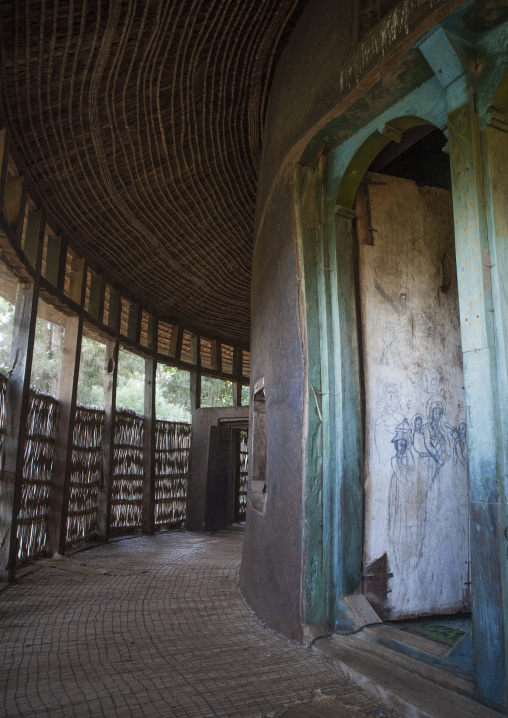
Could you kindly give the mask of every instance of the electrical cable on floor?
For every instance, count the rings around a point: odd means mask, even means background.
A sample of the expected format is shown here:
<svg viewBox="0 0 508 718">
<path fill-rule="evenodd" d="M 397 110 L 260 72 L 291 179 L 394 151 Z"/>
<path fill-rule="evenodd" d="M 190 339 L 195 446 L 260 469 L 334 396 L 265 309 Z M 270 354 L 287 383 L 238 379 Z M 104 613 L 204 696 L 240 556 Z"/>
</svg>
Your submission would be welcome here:
<svg viewBox="0 0 508 718">
<path fill-rule="evenodd" d="M 334 635 L 343 636 L 353 635 L 360 632 L 366 628 L 375 626 L 386 625 L 384 622 L 378 621 L 377 622 L 369 623 L 363 625 L 356 629 L 348 631 L 333 631 L 314 638 L 309 645 L 309 648 L 312 648 L 313 644 L 318 640 L 325 638 L 329 638 Z"/>
</svg>

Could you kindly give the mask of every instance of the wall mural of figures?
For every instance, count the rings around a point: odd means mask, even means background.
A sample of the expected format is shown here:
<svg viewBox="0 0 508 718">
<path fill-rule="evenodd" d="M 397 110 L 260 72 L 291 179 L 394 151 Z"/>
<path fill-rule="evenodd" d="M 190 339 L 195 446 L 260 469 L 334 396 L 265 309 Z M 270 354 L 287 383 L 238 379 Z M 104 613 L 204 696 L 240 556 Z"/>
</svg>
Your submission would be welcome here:
<svg viewBox="0 0 508 718">
<path fill-rule="evenodd" d="M 381 175 L 368 175 L 370 225 L 374 230 L 374 243 L 359 244 L 360 286 L 366 407 L 364 573 L 386 554 L 389 577 L 387 595 L 383 597 L 385 617 L 399 618 L 436 613 L 452 613 L 469 607 L 469 554 L 467 450 L 463 377 L 457 288 L 454 259 L 453 219 L 450 193 L 441 189 L 417 187 L 413 182 Z"/>
</svg>

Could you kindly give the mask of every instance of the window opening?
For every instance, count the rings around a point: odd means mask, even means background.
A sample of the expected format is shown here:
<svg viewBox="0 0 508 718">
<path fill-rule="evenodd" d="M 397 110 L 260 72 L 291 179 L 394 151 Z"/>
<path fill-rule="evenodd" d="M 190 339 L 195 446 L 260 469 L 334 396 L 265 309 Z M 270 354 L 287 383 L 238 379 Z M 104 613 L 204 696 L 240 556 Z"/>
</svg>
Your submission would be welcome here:
<svg viewBox="0 0 508 718">
<path fill-rule="evenodd" d="M 232 382 L 212 377 L 208 377 L 202 376 L 201 381 L 201 407 L 221 407 L 233 405 L 233 395 L 234 387 Z"/>
</svg>

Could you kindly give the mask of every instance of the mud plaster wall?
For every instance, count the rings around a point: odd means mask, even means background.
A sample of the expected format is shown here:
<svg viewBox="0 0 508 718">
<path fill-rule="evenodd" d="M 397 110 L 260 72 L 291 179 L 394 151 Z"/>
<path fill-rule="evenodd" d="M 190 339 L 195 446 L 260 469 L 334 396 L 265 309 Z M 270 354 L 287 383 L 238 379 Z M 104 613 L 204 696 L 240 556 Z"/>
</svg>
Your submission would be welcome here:
<svg viewBox="0 0 508 718">
<path fill-rule="evenodd" d="M 460 0 L 415 0 L 398 3 L 402 10 L 386 21 L 380 31 L 374 30 L 360 48 L 352 52 L 351 18 L 354 4 L 352 0 L 309 0 L 279 63 L 271 90 L 265 127 L 262 160 L 258 183 L 252 284 L 251 385 L 264 376 L 266 397 L 268 493 L 264 515 L 248 507 L 241 577 L 241 587 L 248 602 L 268 625 L 292 637 L 301 637 L 302 607 L 302 512 L 305 430 L 304 422 L 305 358 L 302 348 L 302 328 L 299 317 L 305 315 L 305 306 L 299 306 L 299 282 L 293 187 L 296 165 L 313 134 L 353 101 L 343 101 L 348 93 L 359 97 L 408 51 L 413 41 L 460 4 Z M 380 64 L 390 51 L 393 55 L 382 70 Z M 362 78 L 368 75 L 368 81 L 362 85 Z"/>
<path fill-rule="evenodd" d="M 394 575 L 389 581 L 385 616 L 401 618 L 419 614 L 452 613 L 468 605 L 468 500 L 464 392 L 451 193 L 441 189 L 417 186 L 411 181 L 371 173 L 367 190 L 372 234 L 360 235 L 359 257 L 366 406 L 365 511 L 364 560 L 367 568 L 386 554 L 388 571 Z"/>
<path fill-rule="evenodd" d="M 301 498 L 303 395 L 303 355 L 298 323 L 298 290 L 294 240 L 292 197 L 292 181 L 286 179 L 278 184 L 275 200 L 268 209 L 268 225 L 272 231 L 263 234 L 255 256 L 252 281 L 253 309 L 251 345 L 257 349 L 251 353 L 251 380 L 253 384 L 264 377 L 266 416 L 267 455 L 266 479 L 267 485 L 264 513 L 255 510 L 249 501 L 247 508 L 245 541 L 241 572 L 241 588 L 246 598 L 258 615 L 272 627 L 293 638 L 300 637 L 300 594 L 302 507 Z"/>
</svg>

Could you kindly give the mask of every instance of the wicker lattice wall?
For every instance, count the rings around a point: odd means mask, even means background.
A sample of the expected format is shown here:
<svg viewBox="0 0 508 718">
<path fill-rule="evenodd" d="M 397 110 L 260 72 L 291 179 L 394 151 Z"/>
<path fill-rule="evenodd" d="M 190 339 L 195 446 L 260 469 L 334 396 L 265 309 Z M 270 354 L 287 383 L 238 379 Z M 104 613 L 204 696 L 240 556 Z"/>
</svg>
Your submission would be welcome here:
<svg viewBox="0 0 508 718">
<path fill-rule="evenodd" d="M 27 440 L 25 445 L 22 498 L 18 527 L 18 560 L 23 561 L 42 552 L 46 543 L 48 502 L 54 455 L 55 431 L 58 403 L 55 398 L 31 391 L 27 422 Z M 67 533 L 67 546 L 95 538 L 97 511 L 102 468 L 101 442 L 105 411 L 78 407 L 74 428 Z M 111 527 L 114 532 L 141 528 L 143 477 L 143 418 L 129 412 L 123 411 L 116 414 L 111 519 Z M 156 490 L 155 519 L 157 528 L 180 525 L 185 519 L 191 436 L 191 424 L 164 421 L 156 421 Z M 3 433 L 7 379 L 0 373 L 0 441 Z"/>
<path fill-rule="evenodd" d="M 46 543 L 47 525 L 47 516 L 50 482 L 53 468 L 55 431 L 58 404 L 55 398 L 31 391 L 27 421 L 27 437 L 25 446 L 21 505 L 18 521 L 18 560 L 22 561 L 43 551 Z"/>
<path fill-rule="evenodd" d="M 186 511 L 187 484 L 189 476 L 189 463 L 191 436 L 191 424 L 177 423 L 166 421 L 156 421 L 156 468 L 155 491 L 155 522 L 157 528 L 179 524 L 186 519 Z"/>
<path fill-rule="evenodd" d="M 67 545 L 73 545 L 77 543 L 92 539 L 96 533 L 97 513 L 99 490 L 101 480 L 102 466 L 101 438 L 104 419 L 104 411 L 82 407 L 78 407 L 74 427 L 69 502 L 67 525 Z"/>
<path fill-rule="evenodd" d="M 240 435 L 240 469 L 239 473 L 240 477 L 239 486 L 239 514 L 238 516 L 240 521 L 245 521 L 246 515 L 247 490 L 248 474 L 248 430 L 241 430 Z"/>
<path fill-rule="evenodd" d="M 137 529 L 141 528 L 142 510 L 143 476 L 143 418 L 131 412 L 122 411 L 115 414 L 114 462 L 111 513 L 111 530 L 118 533 L 122 529 Z"/>
</svg>

